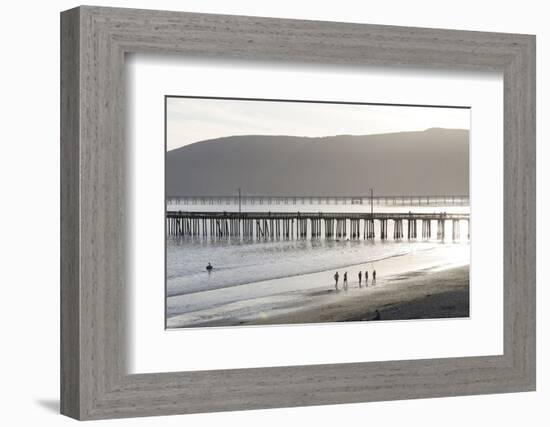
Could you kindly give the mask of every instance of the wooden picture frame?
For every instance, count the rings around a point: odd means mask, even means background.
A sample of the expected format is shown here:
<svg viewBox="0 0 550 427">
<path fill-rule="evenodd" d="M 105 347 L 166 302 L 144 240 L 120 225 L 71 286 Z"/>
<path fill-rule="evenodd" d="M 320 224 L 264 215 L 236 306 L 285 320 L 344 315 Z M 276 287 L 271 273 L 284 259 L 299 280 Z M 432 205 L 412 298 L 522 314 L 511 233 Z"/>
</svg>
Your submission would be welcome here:
<svg viewBox="0 0 550 427">
<path fill-rule="evenodd" d="M 535 36 L 527 35 L 477 32 L 158 11 L 81 6 L 61 13 L 61 413 L 81 420 L 267 408 L 524 391 L 535 390 Z M 126 274 L 125 197 L 124 62 L 126 53 L 178 54 L 183 56 L 272 60 L 316 64 L 407 66 L 454 70 L 490 70 L 504 73 L 504 260 L 503 355 L 489 356 L 243 369 L 127 375 L 126 370 L 125 280 Z"/>
</svg>

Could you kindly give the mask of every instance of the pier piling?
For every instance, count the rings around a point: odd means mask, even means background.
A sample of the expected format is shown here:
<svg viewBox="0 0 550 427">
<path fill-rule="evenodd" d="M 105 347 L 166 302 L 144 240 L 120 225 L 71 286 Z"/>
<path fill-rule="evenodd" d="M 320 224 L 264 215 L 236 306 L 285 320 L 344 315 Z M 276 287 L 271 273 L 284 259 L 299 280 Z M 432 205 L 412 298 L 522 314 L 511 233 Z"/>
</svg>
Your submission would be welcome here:
<svg viewBox="0 0 550 427">
<path fill-rule="evenodd" d="M 403 220 L 407 220 L 407 239 L 417 239 L 417 222 L 422 221 L 421 239 L 431 239 L 431 221 L 437 221 L 437 239 L 445 240 L 445 227 L 448 220 L 452 223 L 452 240 L 460 240 L 460 221 L 467 221 L 467 237 L 470 238 L 470 227 L 469 214 L 415 213 L 338 213 L 250 212 L 243 213 L 225 212 L 195 212 L 167 211 L 166 216 L 166 234 L 176 236 L 217 238 L 272 239 L 303 239 L 324 237 L 328 239 L 344 239 L 348 237 L 353 240 L 375 238 L 375 222 L 379 223 L 381 240 L 388 239 L 388 223 L 390 219 L 393 224 L 393 240 L 400 240 L 404 237 Z"/>
</svg>

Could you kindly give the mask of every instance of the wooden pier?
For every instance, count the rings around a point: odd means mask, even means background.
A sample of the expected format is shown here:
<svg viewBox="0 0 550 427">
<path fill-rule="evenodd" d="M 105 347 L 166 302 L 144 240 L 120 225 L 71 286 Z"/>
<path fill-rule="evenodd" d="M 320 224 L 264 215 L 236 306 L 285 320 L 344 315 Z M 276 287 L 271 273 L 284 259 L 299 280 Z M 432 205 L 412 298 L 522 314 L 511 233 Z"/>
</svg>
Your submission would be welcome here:
<svg viewBox="0 0 550 427">
<path fill-rule="evenodd" d="M 320 213 L 282 212 L 201 212 L 167 211 L 166 216 L 166 231 L 168 235 L 179 236 L 194 236 L 227 238 L 268 239 L 266 238 L 289 239 L 323 238 L 328 239 L 375 239 L 378 228 L 380 240 L 388 240 L 388 222 L 393 222 L 393 240 L 400 240 L 404 238 L 404 225 L 406 221 L 407 239 L 417 239 L 417 223 L 421 221 L 422 227 L 421 239 L 432 239 L 432 223 L 436 224 L 437 230 L 436 239 L 445 241 L 445 229 L 448 220 L 452 225 L 452 240 L 460 240 L 460 222 L 467 222 L 467 236 L 469 240 L 470 220 L 468 213 L 414 213 L 410 212 L 400 213 L 340 213 L 326 212 Z"/>
</svg>

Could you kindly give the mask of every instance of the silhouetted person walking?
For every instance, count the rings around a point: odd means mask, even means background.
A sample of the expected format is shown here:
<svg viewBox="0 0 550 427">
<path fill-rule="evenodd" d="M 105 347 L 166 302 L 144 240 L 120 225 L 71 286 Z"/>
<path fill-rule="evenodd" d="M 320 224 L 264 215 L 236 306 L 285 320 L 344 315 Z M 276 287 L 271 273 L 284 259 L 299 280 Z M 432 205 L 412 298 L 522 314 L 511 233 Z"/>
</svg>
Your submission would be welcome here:
<svg viewBox="0 0 550 427">
<path fill-rule="evenodd" d="M 365 286 L 368 287 L 368 280 L 369 274 L 367 269 L 365 272 Z"/>
<path fill-rule="evenodd" d="M 360 270 L 358 274 L 359 283 L 359 287 L 361 287 L 362 279 L 362 273 Z"/>
<path fill-rule="evenodd" d="M 344 274 L 343 281 L 343 285 L 344 289 L 346 289 L 347 291 L 348 286 L 347 271 Z"/>
<path fill-rule="evenodd" d="M 372 277 L 372 283 L 375 284 L 376 282 L 376 270 L 373 270 Z"/>
<path fill-rule="evenodd" d="M 338 290 L 338 286 L 339 274 L 337 271 L 334 275 L 335 283 L 335 289 Z"/>
</svg>

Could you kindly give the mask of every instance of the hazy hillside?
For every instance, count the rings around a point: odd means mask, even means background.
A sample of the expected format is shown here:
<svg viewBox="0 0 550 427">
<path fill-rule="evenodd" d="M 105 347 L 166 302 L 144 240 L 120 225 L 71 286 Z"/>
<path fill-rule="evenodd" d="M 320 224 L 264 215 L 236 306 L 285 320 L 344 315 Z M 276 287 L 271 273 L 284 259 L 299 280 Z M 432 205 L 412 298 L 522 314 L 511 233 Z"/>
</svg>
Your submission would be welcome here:
<svg viewBox="0 0 550 427">
<path fill-rule="evenodd" d="M 284 136 L 234 136 L 199 142 L 169 151 L 166 158 L 166 191 L 168 196 L 199 195 L 234 195 L 240 186 L 246 194 L 285 195 L 353 195 L 366 194 L 371 186 L 379 194 L 393 195 L 442 194 L 452 195 L 469 194 L 469 134 L 467 130 L 433 128 L 425 131 L 359 136 L 335 136 L 319 138 Z"/>
</svg>

